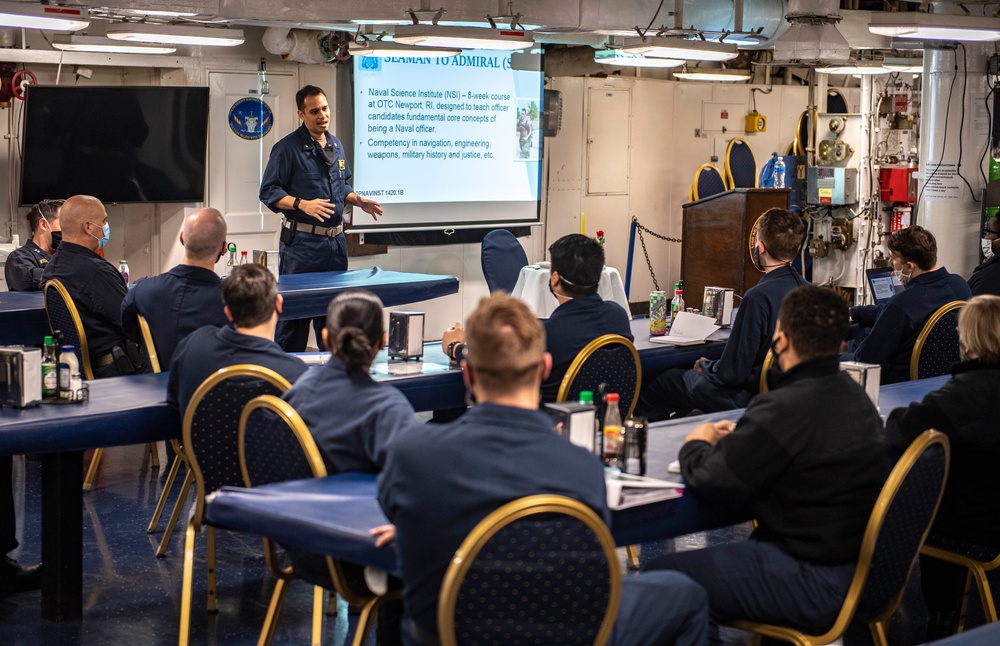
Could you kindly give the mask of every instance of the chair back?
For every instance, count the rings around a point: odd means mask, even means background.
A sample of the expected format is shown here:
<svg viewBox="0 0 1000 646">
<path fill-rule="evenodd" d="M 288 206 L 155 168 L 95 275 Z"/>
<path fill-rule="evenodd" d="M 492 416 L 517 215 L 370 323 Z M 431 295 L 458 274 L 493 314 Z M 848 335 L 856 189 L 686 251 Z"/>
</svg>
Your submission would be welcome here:
<svg viewBox="0 0 1000 646">
<path fill-rule="evenodd" d="M 768 386 L 766 376 L 773 365 L 774 361 L 774 354 L 772 349 L 769 349 L 765 357 L 761 367 L 761 371 L 759 381 L 759 393 L 764 393 L 768 392 Z"/>
<path fill-rule="evenodd" d="M 140 351 L 143 356 L 144 363 L 150 367 L 153 373 L 160 373 L 161 369 L 157 353 L 151 331 L 145 318 L 141 315 L 137 315 L 137 318 L 141 334 L 142 343 L 140 345 Z"/>
<path fill-rule="evenodd" d="M 472 530 L 455 554 L 443 580 L 438 603 L 439 640 L 442 646 L 482 644 L 603 645 L 610 635 L 619 604 L 620 576 L 612 535 L 599 517 L 584 504 L 561 496 L 539 495 L 519 499 L 492 512 Z"/>
<path fill-rule="evenodd" d="M 950 448 L 947 436 L 934 430 L 927 430 L 914 441 L 899 460 L 886 481 L 874 507 L 864 534 L 857 567 L 843 607 L 832 630 L 826 634 L 831 635 L 839 627 L 842 634 L 856 612 L 865 621 L 888 619 L 897 608 L 913 565 L 936 514 L 948 473 Z"/>
<path fill-rule="evenodd" d="M 50 331 L 54 334 L 57 330 L 61 332 L 64 344 L 72 344 L 85 379 L 90 380 L 94 379 L 86 335 L 79 313 L 72 298 L 62 282 L 57 279 L 49 279 L 43 287 L 46 314 L 49 323 Z"/>
<path fill-rule="evenodd" d="M 726 185 L 722 175 L 714 165 L 710 164 L 702 164 L 695 172 L 691 190 L 691 197 L 693 201 L 705 198 L 726 191 Z"/>
<path fill-rule="evenodd" d="M 757 163 L 751 147 L 745 139 L 737 137 L 730 141 L 726 151 L 724 170 L 726 183 L 729 189 L 740 188 L 756 188 L 758 178 Z"/>
<path fill-rule="evenodd" d="M 965 301 L 953 301 L 944 305 L 932 314 L 923 327 L 911 352 L 910 371 L 910 380 L 914 380 L 949 374 L 952 364 L 960 360 L 960 346 L 958 332 L 958 310 L 965 305 Z"/>
<path fill-rule="evenodd" d="M 597 393 L 601 384 L 607 384 L 607 392 L 614 392 L 620 395 L 619 404 L 622 421 L 627 419 L 634 409 L 641 385 L 641 366 L 638 354 L 632 342 L 623 336 L 610 334 L 597 338 L 582 349 L 574 359 L 561 382 L 556 401 L 561 402 L 578 399 L 579 393 L 585 389 Z M 599 419 L 603 419 L 603 405 L 598 404 Z"/>
<path fill-rule="evenodd" d="M 241 414 L 238 430 L 238 450 L 240 467 L 245 486 L 250 487 L 297 479 L 327 476 L 327 471 L 318 448 L 304 421 L 291 405 L 274 395 L 261 395 L 249 401 Z"/>
<path fill-rule="evenodd" d="M 515 287 L 521 269 L 527 264 L 527 257 L 522 247 L 513 234 L 503 229 L 497 229 L 488 233 L 482 241 L 481 258 L 482 269 L 490 292 L 501 291 L 511 293 Z"/>
<path fill-rule="evenodd" d="M 279 374 L 265 367 L 247 364 L 240 364 L 221 369 L 206 379 L 195 392 L 184 414 L 183 427 L 183 445 L 189 459 L 191 469 L 195 477 L 197 491 L 193 519 L 199 528 L 203 518 L 205 497 L 223 486 L 243 486 L 238 447 L 239 424 L 243 409 L 250 400 L 263 394 L 279 395 L 290 387 L 290 383 Z"/>
</svg>

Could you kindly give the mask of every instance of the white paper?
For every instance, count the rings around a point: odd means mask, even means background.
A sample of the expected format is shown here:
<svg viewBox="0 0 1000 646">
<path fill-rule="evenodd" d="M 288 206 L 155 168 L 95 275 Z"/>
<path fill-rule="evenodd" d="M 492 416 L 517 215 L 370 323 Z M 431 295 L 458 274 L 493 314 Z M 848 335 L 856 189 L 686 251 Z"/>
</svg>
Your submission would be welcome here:
<svg viewBox="0 0 1000 646">
<path fill-rule="evenodd" d="M 688 345 L 705 342 L 710 335 L 720 328 L 715 322 L 715 318 L 688 312 L 678 312 L 668 335 L 659 337 L 651 337 L 650 342 L 663 344 Z"/>
<path fill-rule="evenodd" d="M 628 474 L 606 472 L 605 476 L 609 508 L 613 510 L 629 508 L 676 498 L 683 496 L 684 484 Z"/>
</svg>

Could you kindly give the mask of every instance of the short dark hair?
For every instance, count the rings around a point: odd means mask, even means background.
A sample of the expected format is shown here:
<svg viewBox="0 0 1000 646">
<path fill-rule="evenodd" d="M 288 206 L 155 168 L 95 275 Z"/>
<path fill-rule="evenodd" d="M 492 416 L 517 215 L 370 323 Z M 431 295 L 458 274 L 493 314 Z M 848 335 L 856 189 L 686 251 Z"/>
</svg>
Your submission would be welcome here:
<svg viewBox="0 0 1000 646">
<path fill-rule="evenodd" d="M 277 282 L 271 272 L 263 266 L 258 264 L 238 265 L 225 281 L 223 287 L 223 299 L 230 312 L 235 327 L 254 327 L 267 321 L 274 314 L 277 291 Z"/>
<path fill-rule="evenodd" d="M 849 313 L 847 304 L 842 296 L 830 288 L 805 285 L 794 289 L 784 297 L 779 310 L 778 319 L 781 329 L 787 336 L 797 355 L 803 360 L 838 355 L 849 328 Z"/>
<path fill-rule="evenodd" d="M 920 269 L 924 271 L 932 269 L 937 261 L 937 249 L 936 240 L 931 232 L 918 225 L 913 225 L 895 232 L 890 236 L 887 244 L 889 251 L 897 254 L 906 262 L 913 262 Z"/>
<path fill-rule="evenodd" d="M 44 218 L 50 222 L 58 220 L 58 212 L 64 201 L 63 199 L 44 199 L 30 209 L 26 217 L 29 223 L 31 234 L 35 233 L 41 219 Z"/>
<path fill-rule="evenodd" d="M 309 97 L 320 95 L 326 96 L 325 92 L 320 87 L 313 85 L 306 85 L 299 90 L 295 96 L 296 104 L 298 110 L 305 110 L 305 100 Z"/>
<path fill-rule="evenodd" d="M 379 343 L 384 334 L 383 307 L 381 300 L 374 294 L 364 289 L 352 289 L 338 294 L 329 304 L 326 316 L 326 327 L 331 351 L 344 362 L 348 373 L 367 369 L 373 358 L 373 350 Z"/>
<path fill-rule="evenodd" d="M 604 248 L 594 239 L 580 234 L 569 234 L 559 239 L 550 246 L 551 270 L 559 274 L 564 293 L 568 296 L 575 297 L 591 295 L 597 292 L 601 275 L 605 262 Z"/>
<path fill-rule="evenodd" d="M 802 218 L 797 213 L 786 209 L 772 208 L 765 212 L 760 219 L 757 226 L 757 233 L 771 257 L 784 262 L 791 262 L 799 252 L 804 236 L 805 226 Z"/>
</svg>

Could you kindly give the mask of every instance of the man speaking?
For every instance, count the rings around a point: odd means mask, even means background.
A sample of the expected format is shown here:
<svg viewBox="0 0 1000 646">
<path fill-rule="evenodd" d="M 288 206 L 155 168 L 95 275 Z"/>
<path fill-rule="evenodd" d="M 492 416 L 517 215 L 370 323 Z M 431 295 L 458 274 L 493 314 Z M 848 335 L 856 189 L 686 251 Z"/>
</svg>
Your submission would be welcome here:
<svg viewBox="0 0 1000 646">
<path fill-rule="evenodd" d="M 346 270 L 348 263 L 343 214 L 346 203 L 358 207 L 375 218 L 383 213 L 380 204 L 356 194 L 349 183 L 351 175 L 341 142 L 327 130 L 330 120 L 330 110 L 324 91 L 319 87 L 308 85 L 296 92 L 296 104 L 302 124 L 297 130 L 280 140 L 272 149 L 261 183 L 259 198 L 272 211 L 283 215 L 279 249 L 280 253 L 279 274 L 286 274 Z M 309 332 L 309 320 L 280 320 L 274 340 L 286 351 L 295 352 L 305 350 Z M 320 332 L 325 325 L 325 317 L 313 319 L 317 342 L 321 344 Z"/>
</svg>

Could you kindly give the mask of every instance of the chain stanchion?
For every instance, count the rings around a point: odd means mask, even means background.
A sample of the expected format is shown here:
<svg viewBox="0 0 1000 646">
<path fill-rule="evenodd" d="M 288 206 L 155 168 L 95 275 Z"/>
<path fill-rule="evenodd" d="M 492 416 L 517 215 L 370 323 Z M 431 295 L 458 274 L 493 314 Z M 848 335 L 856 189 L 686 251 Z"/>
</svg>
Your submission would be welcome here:
<svg viewBox="0 0 1000 646">
<path fill-rule="evenodd" d="M 659 287 L 647 249 L 643 233 L 648 233 L 654 237 L 668 242 L 681 243 L 682 239 L 665 236 L 657 233 L 640 224 L 636 216 L 632 216 L 632 221 L 636 228 L 640 243 L 655 290 L 660 291 Z"/>
</svg>

